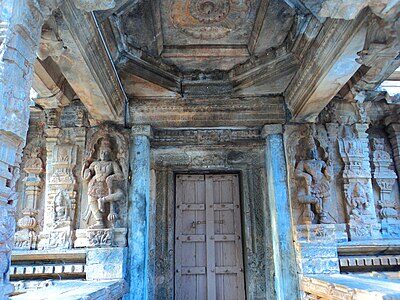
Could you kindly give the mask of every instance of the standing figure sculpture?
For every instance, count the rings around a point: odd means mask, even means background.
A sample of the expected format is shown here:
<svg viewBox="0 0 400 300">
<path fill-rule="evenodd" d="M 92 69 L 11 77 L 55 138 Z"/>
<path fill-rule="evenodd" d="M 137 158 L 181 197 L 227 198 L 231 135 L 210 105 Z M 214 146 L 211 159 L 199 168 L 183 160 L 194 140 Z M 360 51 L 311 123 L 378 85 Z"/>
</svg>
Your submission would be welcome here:
<svg viewBox="0 0 400 300">
<path fill-rule="evenodd" d="M 326 212 L 324 208 L 325 204 L 330 198 L 330 186 L 329 182 L 331 178 L 325 161 L 318 159 L 318 152 L 314 140 L 311 136 L 306 143 L 306 156 L 304 160 L 299 161 L 296 167 L 295 174 L 299 181 L 298 196 L 298 201 L 305 206 L 303 216 L 305 224 L 311 224 L 316 216 L 317 218 L 317 223 L 325 224 L 330 223 Z"/>
<path fill-rule="evenodd" d="M 83 175 L 84 180 L 89 181 L 88 186 L 88 198 L 89 206 L 85 218 L 86 222 L 89 222 L 91 214 L 96 222 L 89 227 L 92 229 L 101 229 L 105 228 L 103 216 L 105 202 L 110 202 L 110 213 L 108 217 L 109 221 L 114 224 L 117 217 L 114 207 L 114 202 L 124 198 L 123 190 L 116 188 L 124 178 L 121 168 L 117 162 L 113 161 L 111 156 L 112 152 L 111 145 L 108 135 L 102 139 L 98 152 L 99 159 L 94 161 L 88 166 L 84 166 Z M 115 196 L 116 190 L 118 191 L 118 197 Z"/>
</svg>

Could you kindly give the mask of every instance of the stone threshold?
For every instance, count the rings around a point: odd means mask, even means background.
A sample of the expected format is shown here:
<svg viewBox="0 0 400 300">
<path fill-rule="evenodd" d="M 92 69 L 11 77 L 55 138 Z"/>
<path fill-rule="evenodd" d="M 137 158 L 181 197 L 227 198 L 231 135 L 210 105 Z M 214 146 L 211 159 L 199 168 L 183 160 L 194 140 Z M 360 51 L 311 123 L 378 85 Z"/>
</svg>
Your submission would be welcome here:
<svg viewBox="0 0 400 300">
<path fill-rule="evenodd" d="M 374 272 L 372 273 L 364 273 L 347 275 L 343 274 L 321 275 L 315 275 L 303 277 L 301 281 L 301 289 L 310 296 L 308 299 L 321 299 L 340 300 L 344 299 L 348 300 L 365 299 L 376 299 L 389 300 L 400 299 L 400 273 L 393 273 L 383 274 Z"/>
<path fill-rule="evenodd" d="M 11 297 L 12 300 L 46 300 L 51 299 L 74 300 L 108 300 L 121 299 L 127 291 L 127 286 L 124 280 L 96 281 L 72 280 L 64 280 L 60 281 L 53 281 L 52 285 L 41 288 L 29 290 L 20 294 Z"/>
</svg>

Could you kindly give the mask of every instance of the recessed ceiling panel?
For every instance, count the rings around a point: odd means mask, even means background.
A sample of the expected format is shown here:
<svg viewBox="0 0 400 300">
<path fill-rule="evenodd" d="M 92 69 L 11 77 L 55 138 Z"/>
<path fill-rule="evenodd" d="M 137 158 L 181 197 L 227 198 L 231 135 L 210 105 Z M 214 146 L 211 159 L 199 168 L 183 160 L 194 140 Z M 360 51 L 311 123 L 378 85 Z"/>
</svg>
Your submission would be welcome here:
<svg viewBox="0 0 400 300">
<path fill-rule="evenodd" d="M 164 40 L 164 45 L 171 45 L 175 46 L 182 45 L 247 45 L 253 26 L 260 0 L 161 0 L 161 12 Z"/>
</svg>

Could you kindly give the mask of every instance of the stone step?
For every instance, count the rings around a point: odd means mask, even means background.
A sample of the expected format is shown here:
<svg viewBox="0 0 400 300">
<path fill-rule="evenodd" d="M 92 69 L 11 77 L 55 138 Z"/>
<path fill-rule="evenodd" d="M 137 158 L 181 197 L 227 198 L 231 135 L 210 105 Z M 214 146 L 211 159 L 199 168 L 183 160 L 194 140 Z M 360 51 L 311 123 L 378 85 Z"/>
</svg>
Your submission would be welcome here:
<svg viewBox="0 0 400 300">
<path fill-rule="evenodd" d="M 10 270 L 10 279 L 14 281 L 18 280 L 55 279 L 82 279 L 86 278 L 86 251 L 80 250 L 74 250 L 66 250 L 44 251 L 40 250 L 34 251 L 13 251 Z"/>
</svg>

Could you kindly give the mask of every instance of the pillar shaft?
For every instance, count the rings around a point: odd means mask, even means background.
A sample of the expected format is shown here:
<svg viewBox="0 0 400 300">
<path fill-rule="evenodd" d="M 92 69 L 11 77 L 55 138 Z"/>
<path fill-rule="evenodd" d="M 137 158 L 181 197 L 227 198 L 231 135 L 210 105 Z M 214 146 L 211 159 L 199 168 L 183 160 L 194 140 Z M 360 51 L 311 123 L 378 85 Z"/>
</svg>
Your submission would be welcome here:
<svg viewBox="0 0 400 300">
<path fill-rule="evenodd" d="M 128 266 L 128 280 L 130 285 L 129 298 L 137 300 L 147 299 L 147 283 L 148 241 L 150 186 L 150 143 L 149 139 L 150 133 L 150 126 L 134 126 L 132 130 L 130 152 L 130 164 L 132 175 L 130 186 L 129 207 L 129 224 L 128 243 L 129 247 Z"/>
<path fill-rule="evenodd" d="M 263 135 L 266 140 L 265 160 L 266 164 L 267 187 L 271 220 L 271 227 L 273 246 L 275 277 L 275 285 L 276 299 L 299 299 L 299 287 L 296 267 L 295 252 L 293 240 L 291 212 L 287 182 L 287 170 L 283 144 L 282 125 L 266 125 L 263 129 Z"/>
<path fill-rule="evenodd" d="M 30 95 L 34 62 L 36 58 L 36 54 L 40 39 L 41 27 L 44 18 L 42 10 L 37 1 L 25 0 L 16 0 L 12 1 L 0 1 L 0 21 L 1 25 L 0 32 L 0 151 L 0 299 L 6 299 L 13 289 L 9 282 L 9 271 L 11 252 L 15 227 L 15 203 L 18 199 L 15 189 L 15 184 L 19 177 L 19 166 L 28 128 Z"/>
</svg>

